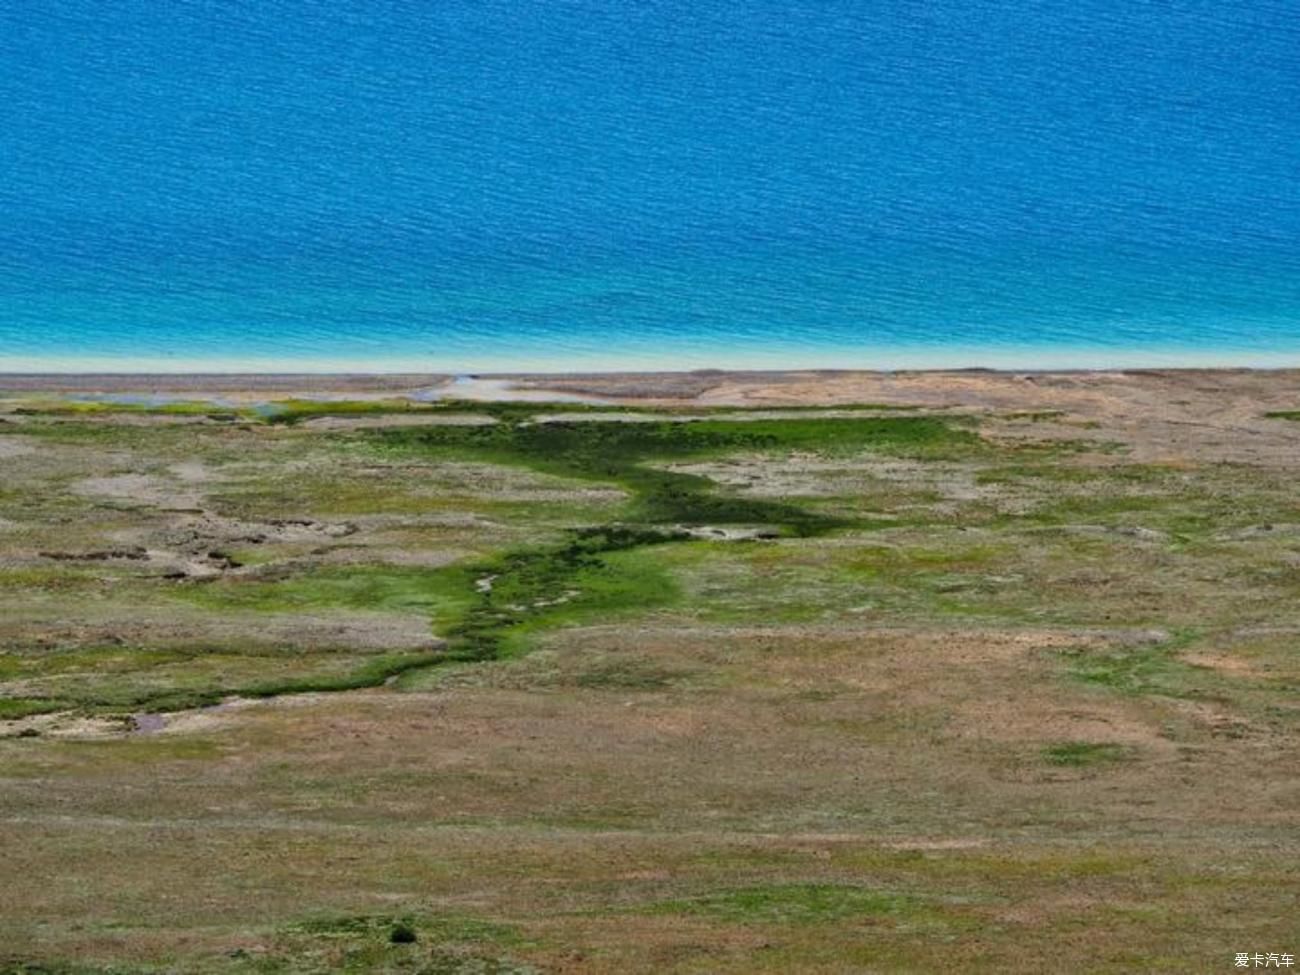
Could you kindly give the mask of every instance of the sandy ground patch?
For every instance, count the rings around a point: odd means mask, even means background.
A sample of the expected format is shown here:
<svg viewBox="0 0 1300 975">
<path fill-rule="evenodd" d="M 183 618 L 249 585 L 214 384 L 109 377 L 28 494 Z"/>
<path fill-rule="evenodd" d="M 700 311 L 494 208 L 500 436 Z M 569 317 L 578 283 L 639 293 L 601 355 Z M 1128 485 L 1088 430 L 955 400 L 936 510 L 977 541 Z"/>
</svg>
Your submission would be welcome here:
<svg viewBox="0 0 1300 975">
<path fill-rule="evenodd" d="M 494 418 L 482 415 L 439 413 L 430 415 L 397 413 L 378 416 L 326 416 L 307 419 L 301 425 L 304 429 L 334 431 L 374 429 L 397 427 L 443 426 L 490 426 L 497 422 Z"/>
<path fill-rule="evenodd" d="M 110 499 L 125 503 L 172 508 L 200 508 L 204 500 L 203 493 L 188 487 L 179 478 L 174 480 L 153 475 L 131 473 L 100 477 L 85 478 L 73 486 L 74 492 L 85 496 Z"/>
</svg>

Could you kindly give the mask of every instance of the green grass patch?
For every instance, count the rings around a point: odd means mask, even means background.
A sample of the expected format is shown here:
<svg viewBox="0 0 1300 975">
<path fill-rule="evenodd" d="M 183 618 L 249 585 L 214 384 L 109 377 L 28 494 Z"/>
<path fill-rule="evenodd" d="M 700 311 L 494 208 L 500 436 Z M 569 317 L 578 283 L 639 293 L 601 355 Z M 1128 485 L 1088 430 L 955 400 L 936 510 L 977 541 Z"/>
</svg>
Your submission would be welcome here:
<svg viewBox="0 0 1300 975">
<path fill-rule="evenodd" d="M 1203 671 L 1180 660 L 1177 654 L 1196 640 L 1199 634 L 1185 630 L 1164 642 L 1121 647 L 1102 651 L 1086 650 L 1064 651 L 1069 660 L 1069 674 L 1073 679 L 1129 695 L 1143 695 L 1158 694 L 1176 697 L 1194 697 L 1204 694 L 1205 675 Z"/>
<path fill-rule="evenodd" d="M 1067 741 L 1049 745 L 1042 750 L 1042 756 L 1048 764 L 1067 767 L 1084 767 L 1121 761 L 1130 757 L 1131 750 L 1121 745 L 1110 743 L 1099 743 L 1079 741 Z"/>
<path fill-rule="evenodd" d="M 0 698 L 0 720 L 14 720 L 34 715 L 49 713 L 69 708 L 68 702 L 51 699 L 29 698 Z"/>
<path fill-rule="evenodd" d="M 1014 553 L 1008 543 L 967 543 L 958 537 L 951 546 L 943 547 L 914 545 L 910 546 L 863 546 L 846 554 L 842 564 L 843 569 L 856 576 L 873 579 L 884 578 L 896 578 L 902 573 L 946 571 L 983 567 L 1008 558 Z"/>
<path fill-rule="evenodd" d="M 358 665 L 342 672 L 311 674 L 292 674 L 244 683 L 237 680 L 229 682 L 213 681 L 199 687 L 130 692 L 112 696 L 87 695 L 80 703 L 91 709 L 126 709 L 150 712 L 164 712 L 213 706 L 230 697 L 266 698 L 299 693 L 329 693 L 376 687 L 411 670 L 437 663 L 440 657 L 435 652 L 377 654 L 367 658 Z"/>
<path fill-rule="evenodd" d="M 285 612 L 336 609 L 422 612 L 436 620 L 453 617 L 465 609 L 472 599 L 466 588 L 464 570 L 429 569 L 387 566 L 314 567 L 313 569 L 279 579 L 250 576 L 226 578 L 175 589 L 176 597 L 208 608 Z"/>
<path fill-rule="evenodd" d="M 263 405 L 259 413 L 266 423 L 279 425 L 293 425 L 314 417 L 337 416 L 372 416 L 444 412 L 443 405 L 398 398 L 369 400 L 342 400 L 290 399 L 274 400 Z"/>
<path fill-rule="evenodd" d="M 51 591 L 62 591 L 97 588 L 102 584 L 102 580 L 109 570 L 101 563 L 93 569 L 65 564 L 51 565 L 39 565 L 0 569 L 0 588 L 8 590 L 23 588 Z"/>
<path fill-rule="evenodd" d="M 659 531 L 620 526 L 576 530 L 560 545 L 516 550 L 456 572 L 473 578 L 477 597 L 458 622 L 442 633 L 450 641 L 447 659 L 459 661 L 489 660 L 522 652 L 531 633 L 599 612 L 603 617 L 621 611 L 646 608 L 672 602 L 678 594 L 671 578 L 649 560 L 625 557 L 638 548 L 674 541 L 679 537 Z"/>
<path fill-rule="evenodd" d="M 272 697 L 294 693 L 333 692 L 376 687 L 407 672 L 438 662 L 441 658 L 440 653 L 380 653 L 367 659 L 356 668 L 345 673 L 319 676 L 292 676 L 250 684 L 226 693 L 246 697 Z"/>
</svg>

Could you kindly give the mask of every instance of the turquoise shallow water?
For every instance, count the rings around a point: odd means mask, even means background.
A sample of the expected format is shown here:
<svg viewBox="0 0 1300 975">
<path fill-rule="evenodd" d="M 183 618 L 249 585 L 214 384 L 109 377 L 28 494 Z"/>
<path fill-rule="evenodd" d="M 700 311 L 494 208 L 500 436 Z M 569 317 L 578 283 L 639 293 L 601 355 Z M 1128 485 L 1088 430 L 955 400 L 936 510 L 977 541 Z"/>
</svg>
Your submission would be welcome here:
<svg viewBox="0 0 1300 975">
<path fill-rule="evenodd" d="M 391 369 L 452 370 L 765 366 L 1300 364 L 1300 22 L 1287 2 L 994 2 L 638 3 L 533 2 L 169 4 L 69 2 L 58 6 L 0 5 L 0 369 Z"/>
</svg>

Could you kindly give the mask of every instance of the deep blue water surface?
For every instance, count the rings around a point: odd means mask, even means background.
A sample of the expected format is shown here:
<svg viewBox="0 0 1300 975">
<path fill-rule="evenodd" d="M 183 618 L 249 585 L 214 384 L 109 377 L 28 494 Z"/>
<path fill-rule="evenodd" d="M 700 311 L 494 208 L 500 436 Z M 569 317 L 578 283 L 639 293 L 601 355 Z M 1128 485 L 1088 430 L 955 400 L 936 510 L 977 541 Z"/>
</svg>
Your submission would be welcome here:
<svg viewBox="0 0 1300 975">
<path fill-rule="evenodd" d="M 454 369 L 759 365 L 1110 364 L 1181 362 L 1300 363 L 1300 14 L 1294 0 L 432 0 L 196 0 L 34 3 L 0 0 L 0 368 Z"/>
</svg>

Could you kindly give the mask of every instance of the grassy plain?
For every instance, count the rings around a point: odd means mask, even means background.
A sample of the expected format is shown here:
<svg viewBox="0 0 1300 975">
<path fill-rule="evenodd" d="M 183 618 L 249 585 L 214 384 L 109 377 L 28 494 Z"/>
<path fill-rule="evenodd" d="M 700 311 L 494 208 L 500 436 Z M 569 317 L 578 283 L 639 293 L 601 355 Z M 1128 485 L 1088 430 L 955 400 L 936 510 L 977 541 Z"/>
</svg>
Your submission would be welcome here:
<svg viewBox="0 0 1300 975">
<path fill-rule="evenodd" d="M 921 376 L 911 379 L 712 377 L 552 381 L 555 390 L 606 397 L 589 403 L 424 402 L 387 387 L 370 398 L 251 397 L 91 398 L 18 388 L 0 400 L 0 856 L 0 973 L 574 972 L 1229 971 L 1235 951 L 1300 953 L 1295 860 L 1300 798 L 1300 433 L 1283 378 L 1197 373 L 1099 377 Z"/>
</svg>

